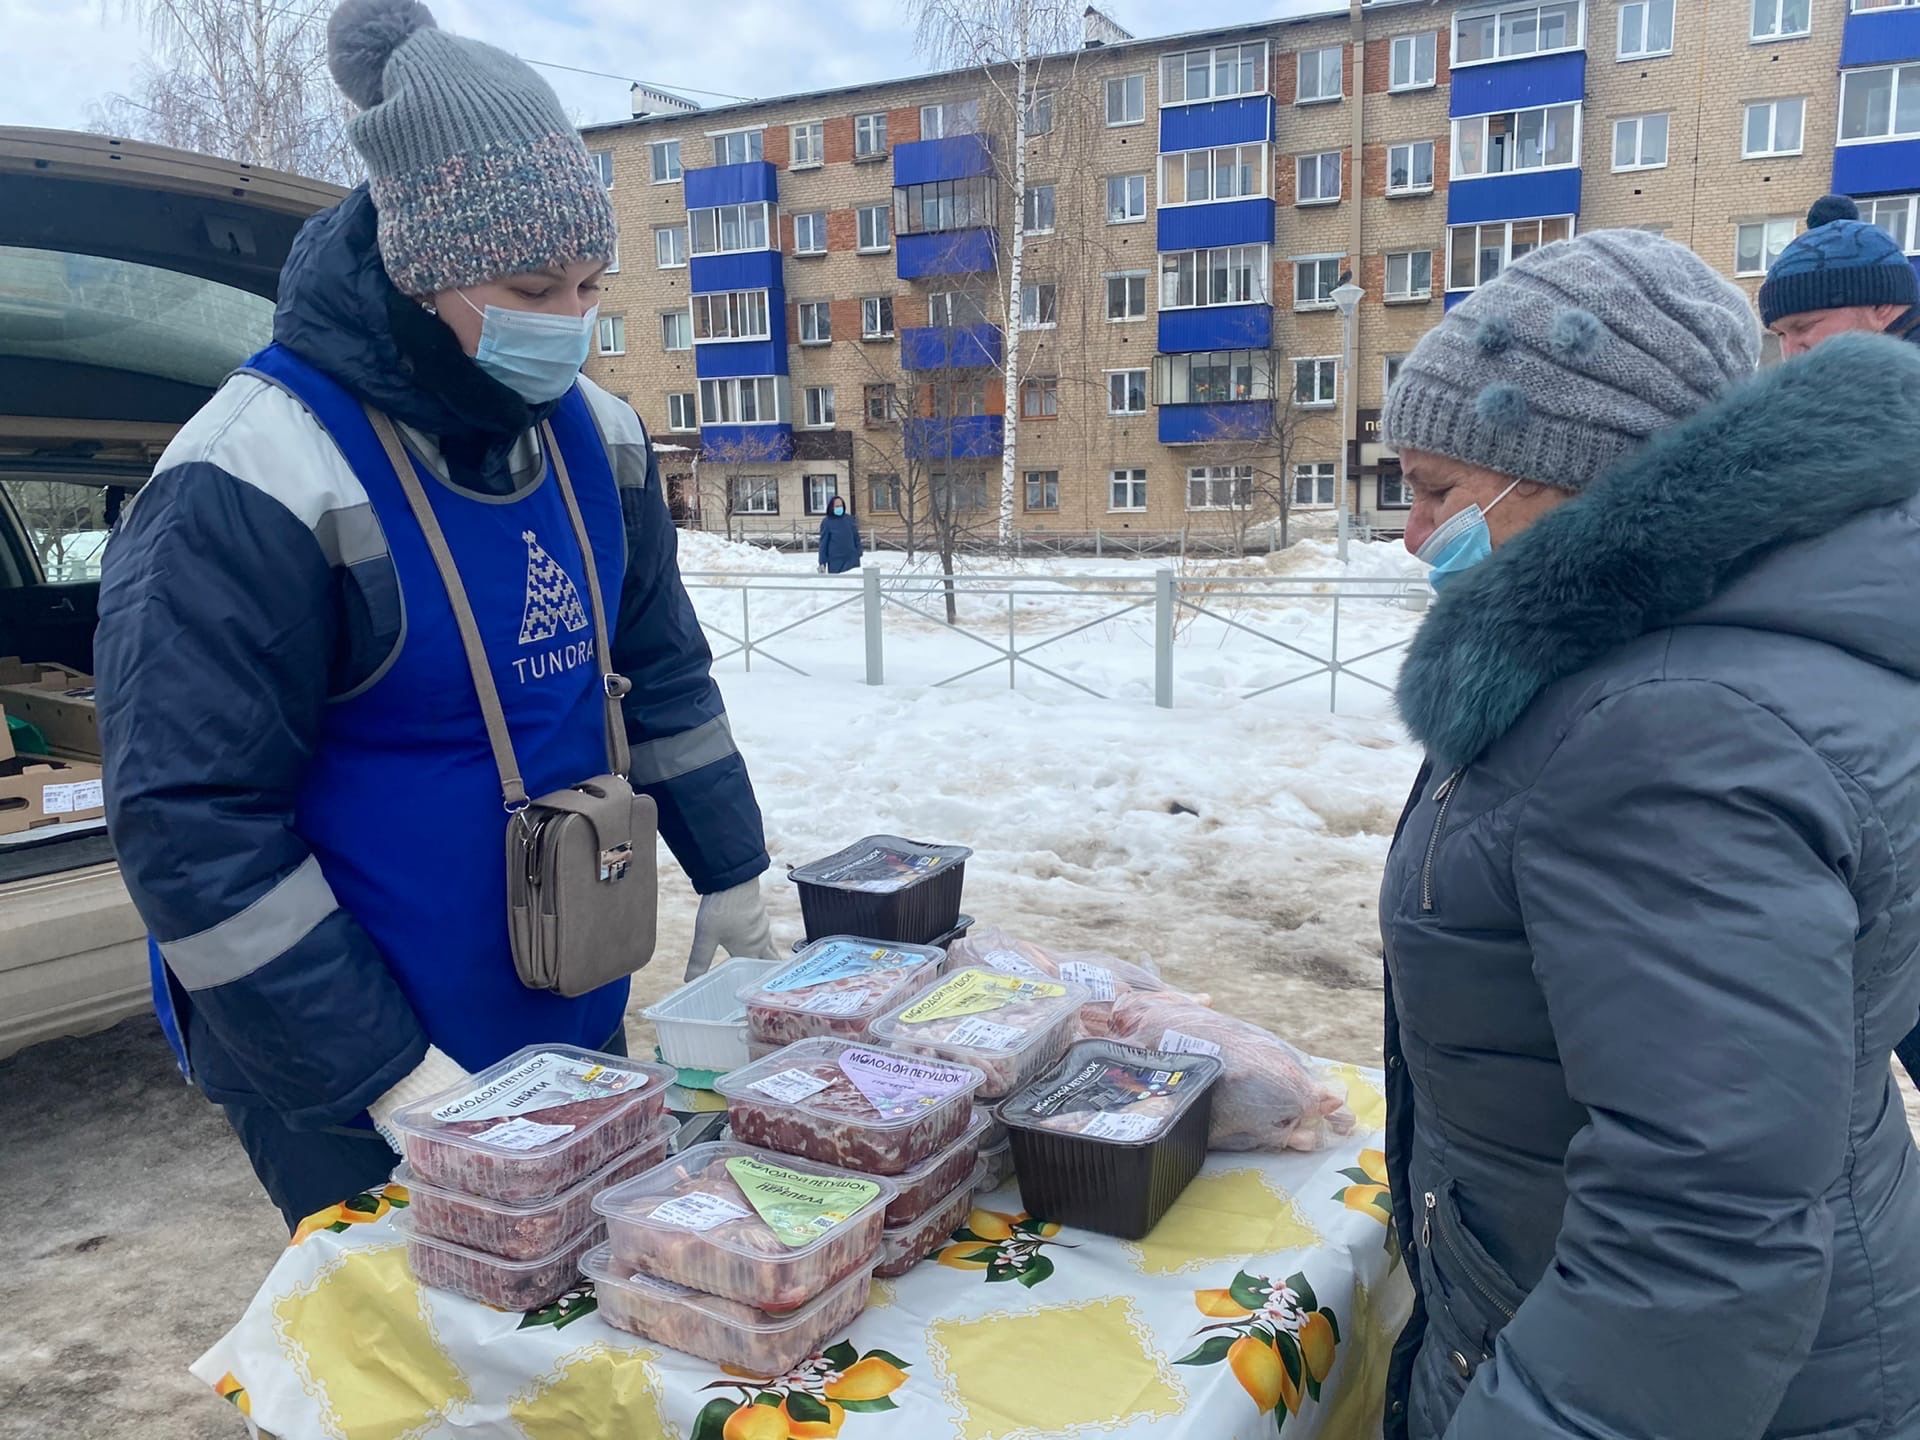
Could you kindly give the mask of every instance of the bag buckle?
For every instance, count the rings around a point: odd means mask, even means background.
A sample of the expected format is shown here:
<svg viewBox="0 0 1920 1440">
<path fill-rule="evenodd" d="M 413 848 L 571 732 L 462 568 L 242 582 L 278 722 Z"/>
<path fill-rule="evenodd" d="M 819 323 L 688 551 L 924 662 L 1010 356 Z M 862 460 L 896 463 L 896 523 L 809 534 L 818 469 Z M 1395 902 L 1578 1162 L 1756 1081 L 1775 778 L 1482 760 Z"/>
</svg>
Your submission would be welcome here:
<svg viewBox="0 0 1920 1440">
<path fill-rule="evenodd" d="M 603 676 L 603 687 L 607 697 L 616 700 L 622 699 L 630 693 L 633 687 L 632 682 L 628 677 L 615 673 L 610 673 Z"/>
<path fill-rule="evenodd" d="M 633 860 L 633 848 L 631 843 L 623 843 L 601 851 L 599 858 L 599 878 L 603 883 L 623 879 Z"/>
</svg>

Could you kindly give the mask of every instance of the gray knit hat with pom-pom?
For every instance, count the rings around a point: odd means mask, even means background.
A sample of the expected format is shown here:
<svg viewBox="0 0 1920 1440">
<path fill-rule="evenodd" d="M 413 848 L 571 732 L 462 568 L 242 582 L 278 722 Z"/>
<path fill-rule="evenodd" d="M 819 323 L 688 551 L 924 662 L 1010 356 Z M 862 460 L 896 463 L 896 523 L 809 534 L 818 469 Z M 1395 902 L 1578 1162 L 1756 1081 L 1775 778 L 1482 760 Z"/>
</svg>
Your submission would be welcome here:
<svg viewBox="0 0 1920 1440">
<path fill-rule="evenodd" d="M 1383 428 L 1388 446 L 1432 452 L 1524 480 L 1579 492 L 1654 434 L 1693 414 L 1756 369 L 1760 350 L 1760 330 L 1748 297 L 1686 247 L 1640 230 L 1601 230 L 1541 248 L 1516 261 L 1444 316 L 1407 357 L 1387 401 Z"/>
<path fill-rule="evenodd" d="M 497 48 L 439 30 L 428 7 L 415 0 L 344 0 L 328 22 L 329 68 L 343 92 L 362 109 L 349 125 L 350 138 L 368 166 L 382 258 L 395 285 L 408 295 L 421 296 L 580 260 L 612 260 L 616 239 L 615 219 L 605 187 L 553 90 L 523 62 Z"/>
</svg>

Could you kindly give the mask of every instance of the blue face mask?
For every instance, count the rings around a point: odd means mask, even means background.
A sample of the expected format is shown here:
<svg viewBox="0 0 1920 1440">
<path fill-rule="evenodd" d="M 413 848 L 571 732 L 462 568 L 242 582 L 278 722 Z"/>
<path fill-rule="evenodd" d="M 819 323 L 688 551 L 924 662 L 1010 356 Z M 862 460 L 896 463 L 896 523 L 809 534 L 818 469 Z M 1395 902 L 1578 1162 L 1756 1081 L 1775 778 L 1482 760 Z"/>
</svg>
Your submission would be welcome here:
<svg viewBox="0 0 1920 1440">
<path fill-rule="evenodd" d="M 460 292 L 456 292 L 484 321 L 475 360 L 482 370 L 535 405 L 558 399 L 573 386 L 586 359 L 597 320 L 597 305 L 580 317 L 516 310 L 489 305 L 483 310 Z"/>
<path fill-rule="evenodd" d="M 1520 482 L 1516 480 L 1486 506 L 1470 505 L 1450 518 L 1434 531 L 1416 554 L 1417 558 L 1433 567 L 1429 577 L 1432 586 L 1437 593 L 1454 577 L 1478 565 L 1493 552 L 1486 515 L 1510 494 Z"/>
</svg>

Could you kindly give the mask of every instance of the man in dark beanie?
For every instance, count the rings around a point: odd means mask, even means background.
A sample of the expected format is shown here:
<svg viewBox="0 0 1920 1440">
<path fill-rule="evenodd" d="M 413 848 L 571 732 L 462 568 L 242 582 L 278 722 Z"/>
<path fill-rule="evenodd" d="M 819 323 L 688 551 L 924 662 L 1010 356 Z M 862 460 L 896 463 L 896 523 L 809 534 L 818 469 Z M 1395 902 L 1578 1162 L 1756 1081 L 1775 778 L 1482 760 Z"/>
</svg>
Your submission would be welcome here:
<svg viewBox="0 0 1920 1440">
<path fill-rule="evenodd" d="M 1856 331 L 1888 333 L 1920 344 L 1920 283 L 1899 242 L 1880 227 L 1860 220 L 1858 206 L 1847 196 L 1830 194 L 1817 201 L 1807 214 L 1807 230 L 1786 247 L 1771 268 L 1757 298 L 1762 321 L 1780 340 L 1783 358 L 1806 352 L 1835 335 Z"/>
</svg>

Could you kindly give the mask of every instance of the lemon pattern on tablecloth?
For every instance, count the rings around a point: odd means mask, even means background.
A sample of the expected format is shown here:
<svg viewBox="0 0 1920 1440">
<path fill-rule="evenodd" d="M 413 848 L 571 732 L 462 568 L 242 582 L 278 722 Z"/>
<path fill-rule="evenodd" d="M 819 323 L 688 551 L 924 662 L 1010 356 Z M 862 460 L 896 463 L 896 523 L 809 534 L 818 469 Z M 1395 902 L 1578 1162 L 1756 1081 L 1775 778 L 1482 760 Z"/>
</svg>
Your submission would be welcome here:
<svg viewBox="0 0 1920 1440">
<path fill-rule="evenodd" d="M 1275 1185 L 1255 1168 L 1236 1168 L 1205 1173 L 1195 1179 L 1145 1240 L 1125 1243 L 1122 1248 L 1137 1267 L 1150 1276 L 1169 1276 L 1200 1270 L 1220 1262 L 1304 1250 L 1323 1243 L 1320 1234 L 1292 1195 Z"/>
<path fill-rule="evenodd" d="M 584 1440 L 588 1437 L 663 1437 L 678 1433 L 667 1425 L 658 1374 L 654 1368 L 658 1353 L 647 1349 L 599 1342 L 566 1356 L 553 1371 L 509 1401 L 509 1416 L 529 1440 Z"/>
</svg>

